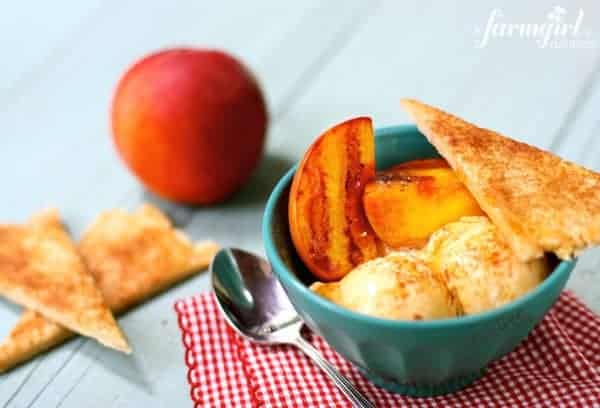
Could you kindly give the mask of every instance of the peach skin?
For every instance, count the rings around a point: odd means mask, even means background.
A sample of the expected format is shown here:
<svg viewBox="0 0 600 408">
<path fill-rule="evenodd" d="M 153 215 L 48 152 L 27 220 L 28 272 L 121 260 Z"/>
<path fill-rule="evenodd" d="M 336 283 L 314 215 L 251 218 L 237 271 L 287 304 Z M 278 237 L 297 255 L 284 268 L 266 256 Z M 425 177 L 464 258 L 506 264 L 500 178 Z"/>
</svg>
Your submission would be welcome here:
<svg viewBox="0 0 600 408">
<path fill-rule="evenodd" d="M 240 61 L 221 51 L 189 48 L 166 50 L 147 56 L 132 66 L 120 80 L 113 99 L 111 118 L 114 143 L 125 164 L 150 191 L 168 200 L 193 205 L 212 204 L 224 201 L 241 188 L 248 180 L 262 155 L 268 119 L 265 102 L 257 81 Z"/>
</svg>

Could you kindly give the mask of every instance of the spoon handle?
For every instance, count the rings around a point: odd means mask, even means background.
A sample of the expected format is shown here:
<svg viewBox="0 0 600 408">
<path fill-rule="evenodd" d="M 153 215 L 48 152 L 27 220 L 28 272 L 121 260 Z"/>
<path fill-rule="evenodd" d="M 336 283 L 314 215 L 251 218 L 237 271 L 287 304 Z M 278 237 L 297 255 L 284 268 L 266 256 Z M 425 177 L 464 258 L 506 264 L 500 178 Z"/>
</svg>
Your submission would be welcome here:
<svg viewBox="0 0 600 408">
<path fill-rule="evenodd" d="M 361 408 L 375 408 L 375 405 L 366 398 L 361 392 L 356 389 L 354 385 L 333 366 L 309 343 L 301 336 L 298 336 L 292 343 L 305 353 L 309 357 L 327 374 L 334 383 L 345 395 L 352 403 L 354 407 Z"/>
</svg>

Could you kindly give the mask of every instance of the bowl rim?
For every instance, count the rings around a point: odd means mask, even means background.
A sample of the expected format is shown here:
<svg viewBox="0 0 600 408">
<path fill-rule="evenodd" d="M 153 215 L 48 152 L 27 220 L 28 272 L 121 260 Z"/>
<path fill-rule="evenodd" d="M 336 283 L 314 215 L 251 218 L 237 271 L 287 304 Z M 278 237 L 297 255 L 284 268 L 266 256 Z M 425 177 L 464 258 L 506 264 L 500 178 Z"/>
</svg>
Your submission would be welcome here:
<svg viewBox="0 0 600 408">
<path fill-rule="evenodd" d="M 539 296 L 558 281 L 565 274 L 569 274 L 577 262 L 577 258 L 567 261 L 561 260 L 546 279 L 532 290 L 513 301 L 491 310 L 460 317 L 419 321 L 397 320 L 382 318 L 359 313 L 338 305 L 313 292 L 297 278 L 285 264 L 276 249 L 272 236 L 272 225 L 276 207 L 279 199 L 292 180 L 297 168 L 297 162 L 277 183 L 268 198 L 262 221 L 262 235 L 267 256 L 276 276 L 284 287 L 290 285 L 303 296 L 327 311 L 344 319 L 354 319 L 364 323 L 393 328 L 427 329 L 436 328 L 446 328 L 492 321 L 514 310 L 522 307 L 533 299 Z M 419 132 L 415 125 L 406 124 L 402 125 L 392 126 L 375 129 L 375 138 L 396 137 L 402 133 L 413 132 Z"/>
</svg>

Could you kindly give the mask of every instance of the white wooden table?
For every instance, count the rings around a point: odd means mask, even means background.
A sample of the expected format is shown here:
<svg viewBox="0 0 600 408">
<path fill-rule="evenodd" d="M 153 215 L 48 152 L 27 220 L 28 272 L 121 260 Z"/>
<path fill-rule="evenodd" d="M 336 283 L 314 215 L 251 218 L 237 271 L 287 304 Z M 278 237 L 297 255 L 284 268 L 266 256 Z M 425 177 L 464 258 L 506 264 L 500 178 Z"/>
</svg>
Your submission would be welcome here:
<svg viewBox="0 0 600 408">
<path fill-rule="evenodd" d="M 18 222 L 43 206 L 58 206 L 75 235 L 101 210 L 118 206 L 133 208 L 149 198 L 119 161 L 110 140 L 108 109 L 114 85 L 127 66 L 145 53 L 175 44 L 223 48 L 241 57 L 256 73 L 267 96 L 271 114 L 267 154 L 251 183 L 228 204 L 191 211 L 171 205 L 164 207 L 193 238 L 213 238 L 223 245 L 233 245 L 263 253 L 259 226 L 266 197 L 278 177 L 297 160 L 313 138 L 330 125 L 354 115 L 371 114 L 377 127 L 408 121 L 398 104 L 400 96 L 412 96 L 448 109 L 482 125 L 551 150 L 600 171 L 600 31 L 600 2 L 574 0 L 564 5 L 566 12 L 558 17 L 571 23 L 580 7 L 585 12 L 579 35 L 597 42 L 590 48 L 541 49 L 531 38 L 492 38 L 485 48 L 477 48 L 493 7 L 502 10 L 504 22 L 547 22 L 555 1 L 523 2 L 491 1 L 453 2 L 343 0 L 288 2 L 277 1 L 135 0 L 40 1 L 22 0 L 0 4 L 0 187 L 0 220 Z M 180 336 L 172 306 L 175 299 L 208 290 L 206 273 L 187 282 L 131 312 L 120 320 L 137 353 L 127 358 L 85 339 L 76 339 L 0 378 L 0 407 L 190 407 Z M 600 250 L 584 254 L 568 285 L 596 311 L 600 312 Z M 16 320 L 20 309 L 0 301 L 0 336 L 5 335 Z"/>
</svg>

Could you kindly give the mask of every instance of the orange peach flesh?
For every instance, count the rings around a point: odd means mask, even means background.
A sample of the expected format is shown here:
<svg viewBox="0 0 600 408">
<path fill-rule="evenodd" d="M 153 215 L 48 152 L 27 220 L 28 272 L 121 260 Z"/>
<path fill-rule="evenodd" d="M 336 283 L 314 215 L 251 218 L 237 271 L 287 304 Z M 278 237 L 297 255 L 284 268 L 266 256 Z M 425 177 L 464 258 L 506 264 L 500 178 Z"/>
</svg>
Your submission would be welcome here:
<svg viewBox="0 0 600 408">
<path fill-rule="evenodd" d="M 331 281 L 339 279 L 359 264 L 376 257 L 379 253 L 378 241 L 366 218 L 362 204 L 364 186 L 375 176 L 374 163 L 374 143 L 372 125 L 370 118 L 360 117 L 342 123 L 330 129 L 315 141 L 306 153 L 298 168 L 291 187 L 289 202 L 289 221 L 291 237 L 299 255 L 311 272 L 322 281 Z"/>
<path fill-rule="evenodd" d="M 457 220 L 463 216 L 484 214 L 475 200 L 443 159 L 428 159 L 418 160 L 397 165 L 386 171 L 378 173 L 374 180 L 367 184 L 363 198 L 364 207 L 368 219 L 378 237 L 392 248 L 421 247 L 435 230 L 450 222 Z"/>
</svg>

